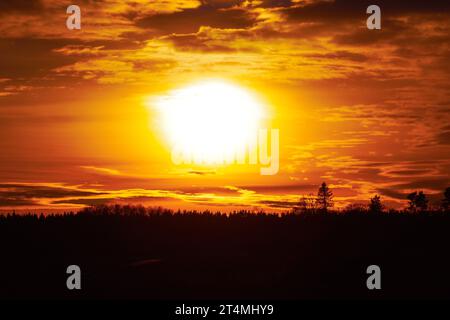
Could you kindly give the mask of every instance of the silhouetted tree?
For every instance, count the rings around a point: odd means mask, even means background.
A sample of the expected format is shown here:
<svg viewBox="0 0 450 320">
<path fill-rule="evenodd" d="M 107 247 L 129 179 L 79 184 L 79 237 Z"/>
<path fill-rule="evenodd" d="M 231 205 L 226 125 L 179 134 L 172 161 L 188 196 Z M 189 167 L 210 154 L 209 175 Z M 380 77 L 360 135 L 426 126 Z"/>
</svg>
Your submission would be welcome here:
<svg viewBox="0 0 450 320">
<path fill-rule="evenodd" d="M 333 207 L 334 203 L 333 202 L 333 194 L 332 192 L 326 184 L 324 181 L 319 189 L 317 197 L 316 202 L 319 208 L 325 212 L 326 212 L 328 208 Z"/>
<path fill-rule="evenodd" d="M 381 199 L 379 195 L 376 195 L 370 199 L 369 208 L 369 212 L 374 213 L 380 213 L 382 212 L 384 207 L 381 201 Z"/>
<path fill-rule="evenodd" d="M 296 207 L 294 207 L 294 213 L 304 213 L 308 212 L 315 211 L 316 207 L 316 198 L 314 195 L 310 194 L 311 195 L 305 196 L 303 195 L 299 200 L 299 201 Z"/>
<path fill-rule="evenodd" d="M 442 201 L 442 207 L 445 211 L 449 210 L 450 206 L 450 187 L 448 187 L 444 192 L 444 199 Z"/>
<path fill-rule="evenodd" d="M 424 191 L 416 192 L 418 191 L 408 194 L 407 198 L 409 201 L 409 209 L 414 212 L 418 211 L 416 210 L 425 211 L 428 207 L 428 200 L 423 192 Z"/>
</svg>

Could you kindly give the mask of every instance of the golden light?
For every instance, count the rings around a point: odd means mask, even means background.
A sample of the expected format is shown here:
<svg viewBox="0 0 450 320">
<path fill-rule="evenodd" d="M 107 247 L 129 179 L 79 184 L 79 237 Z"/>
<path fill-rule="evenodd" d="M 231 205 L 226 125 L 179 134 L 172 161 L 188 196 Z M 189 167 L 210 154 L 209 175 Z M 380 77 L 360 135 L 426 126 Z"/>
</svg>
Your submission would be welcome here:
<svg viewBox="0 0 450 320">
<path fill-rule="evenodd" d="M 208 80 L 200 82 L 175 90 L 164 96 L 158 97 L 154 102 L 161 115 L 164 130 L 172 146 L 185 155 L 189 155 L 197 163 L 222 163 L 250 144 L 257 133 L 259 123 L 264 111 L 263 104 L 254 94 L 240 86 L 232 83 L 220 80 Z"/>
</svg>

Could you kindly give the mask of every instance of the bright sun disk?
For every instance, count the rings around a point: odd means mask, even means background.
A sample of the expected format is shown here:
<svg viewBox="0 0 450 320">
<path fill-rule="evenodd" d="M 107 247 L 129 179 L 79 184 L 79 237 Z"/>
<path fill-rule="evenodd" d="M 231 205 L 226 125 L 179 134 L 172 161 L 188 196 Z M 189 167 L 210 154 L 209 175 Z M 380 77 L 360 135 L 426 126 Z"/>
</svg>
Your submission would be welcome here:
<svg viewBox="0 0 450 320">
<path fill-rule="evenodd" d="M 189 155 L 196 161 L 200 161 L 204 163 L 221 163 L 249 144 L 255 138 L 263 110 L 262 103 L 249 91 L 237 85 L 228 82 L 214 80 L 197 83 L 172 91 L 167 95 L 158 97 L 154 102 L 162 117 L 163 127 L 172 147 L 177 149 L 185 155 Z"/>
</svg>

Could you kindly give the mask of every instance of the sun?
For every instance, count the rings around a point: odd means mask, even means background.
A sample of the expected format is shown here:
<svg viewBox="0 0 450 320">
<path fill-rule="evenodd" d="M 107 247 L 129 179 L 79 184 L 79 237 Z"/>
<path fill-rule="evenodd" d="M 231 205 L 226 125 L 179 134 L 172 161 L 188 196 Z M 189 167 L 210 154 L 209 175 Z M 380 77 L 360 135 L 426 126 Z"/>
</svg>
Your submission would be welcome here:
<svg viewBox="0 0 450 320">
<path fill-rule="evenodd" d="M 165 134 L 171 145 L 173 154 L 174 150 L 178 155 L 182 155 L 185 163 L 191 160 L 196 163 L 211 164 L 224 163 L 246 148 L 256 136 L 259 124 L 264 112 L 264 105 L 256 94 L 241 86 L 227 81 L 219 80 L 205 80 L 174 90 L 163 96 L 158 97 L 154 102 L 161 116 L 161 120 Z"/>
</svg>

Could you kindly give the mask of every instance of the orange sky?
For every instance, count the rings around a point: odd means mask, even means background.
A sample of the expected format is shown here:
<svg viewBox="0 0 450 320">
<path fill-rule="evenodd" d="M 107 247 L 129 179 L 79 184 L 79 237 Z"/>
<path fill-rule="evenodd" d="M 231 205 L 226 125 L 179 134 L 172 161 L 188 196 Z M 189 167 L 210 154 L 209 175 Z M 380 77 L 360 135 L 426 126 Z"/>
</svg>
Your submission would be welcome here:
<svg viewBox="0 0 450 320">
<path fill-rule="evenodd" d="M 118 202 L 184 208 L 228 210 L 236 208 L 282 210 L 290 207 L 303 194 L 315 193 L 321 181 L 329 182 L 339 207 L 355 202 L 366 202 L 371 195 L 380 194 L 388 207 L 405 206 L 405 194 L 418 189 L 423 190 L 435 201 L 449 184 L 450 119 L 450 3 L 445 1 L 376 1 L 382 11 L 382 30 L 367 30 L 365 9 L 371 2 L 351 0 L 259 1 L 220 0 L 134 1 L 104 0 L 95 1 L 18 0 L 0 2 L 0 210 L 35 208 L 40 210 L 76 208 L 91 204 Z M 261 176 L 256 167 L 216 166 L 201 167 L 175 166 L 170 159 L 170 151 L 157 115 L 148 100 L 199 80 L 210 78 L 223 79 L 255 93 L 268 108 L 267 125 L 280 130 L 280 171 L 274 176 Z M 66 29 L 66 6 L 77 3 L 82 9 L 82 30 Z"/>
</svg>

